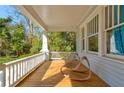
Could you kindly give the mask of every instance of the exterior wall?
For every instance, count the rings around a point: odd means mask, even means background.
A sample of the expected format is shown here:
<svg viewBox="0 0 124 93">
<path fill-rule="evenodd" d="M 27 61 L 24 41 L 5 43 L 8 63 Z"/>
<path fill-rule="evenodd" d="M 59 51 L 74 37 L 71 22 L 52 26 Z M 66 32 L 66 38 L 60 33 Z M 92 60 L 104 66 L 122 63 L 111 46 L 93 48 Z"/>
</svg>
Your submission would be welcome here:
<svg viewBox="0 0 124 93">
<path fill-rule="evenodd" d="M 122 87 L 120 86 L 124 87 L 124 62 L 118 61 L 119 60 L 114 60 L 109 58 L 103 57 L 97 55 L 86 53 L 82 53 L 82 55 L 86 55 L 88 58 L 90 62 L 91 66 L 91 70 L 96 74 L 107 83 L 111 86 L 116 87 Z M 86 65 L 85 62 L 84 65 Z"/>
<path fill-rule="evenodd" d="M 85 55 L 86 56 L 87 56 L 91 64 L 91 68 L 94 73 L 95 73 L 102 79 L 111 86 L 124 86 L 124 62 L 122 61 L 117 60 L 107 57 L 105 57 L 105 46 L 104 41 L 105 39 L 103 31 L 104 33 L 104 13 L 103 15 L 104 11 L 104 6 L 98 6 L 87 18 L 79 27 L 79 29 L 77 33 L 77 53 L 81 56 Z M 99 46 L 98 44 L 99 50 L 99 52 L 97 53 L 93 53 L 89 51 L 88 52 L 88 47 L 87 40 L 88 42 L 87 35 L 87 22 L 95 16 L 97 14 L 99 14 L 99 33 L 98 40 Z M 85 49 L 86 50 L 82 51 L 82 47 L 81 32 L 81 28 L 84 27 L 85 27 Z M 84 65 L 86 65 L 85 62 Z"/>
</svg>

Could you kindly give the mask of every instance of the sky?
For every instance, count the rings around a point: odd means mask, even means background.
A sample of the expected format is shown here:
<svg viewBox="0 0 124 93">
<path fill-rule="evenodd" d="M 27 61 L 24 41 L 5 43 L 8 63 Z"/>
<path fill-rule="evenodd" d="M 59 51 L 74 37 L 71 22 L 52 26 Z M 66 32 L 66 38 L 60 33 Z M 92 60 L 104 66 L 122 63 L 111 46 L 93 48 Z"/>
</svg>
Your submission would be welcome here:
<svg viewBox="0 0 124 93">
<path fill-rule="evenodd" d="M 17 18 L 16 19 L 15 12 L 16 11 L 17 11 L 15 7 L 11 5 L 12 6 L 8 5 L 0 5 L 0 18 L 2 18 L 13 17 L 13 21 L 11 22 L 12 24 L 19 23 L 21 19 L 21 16 L 20 16 Z"/>
<path fill-rule="evenodd" d="M 3 18 L 12 17 L 13 20 L 12 20 L 11 24 L 16 24 L 21 22 L 22 19 L 25 26 L 25 28 L 24 26 L 26 32 L 27 30 L 28 32 L 29 28 L 27 25 L 27 21 L 26 23 L 25 17 L 24 17 L 20 15 L 18 16 L 18 14 L 14 14 L 16 13 L 14 12 L 19 10 L 15 10 L 17 9 L 12 6 L 8 5 L 0 5 L 0 18 Z M 18 17 L 16 17 L 17 15 Z"/>
<path fill-rule="evenodd" d="M 9 16 L 9 12 L 8 14 L 9 10 L 11 10 L 11 7 L 8 5 L 0 5 L 0 16 L 1 18 L 5 18 Z"/>
<path fill-rule="evenodd" d="M 15 7 L 11 5 L 12 6 L 8 5 L 0 5 L 0 18 L 6 18 L 10 16 L 13 18 L 13 21 L 10 23 L 15 24 L 22 22 L 24 23 L 25 29 L 27 32 L 29 29 L 29 27 L 25 17 L 22 15 L 17 14 L 19 13 L 15 13 L 15 11 L 20 11 L 15 8 L 17 7 Z"/>
<path fill-rule="evenodd" d="M 25 17 L 21 15 L 19 15 L 18 13 L 14 13 L 17 11 L 21 12 L 15 8 L 17 7 L 15 7 L 11 5 L 0 5 L 0 18 L 4 18 L 11 17 L 13 18 L 13 24 L 15 22 L 19 23 L 23 18 L 24 21 Z"/>
</svg>

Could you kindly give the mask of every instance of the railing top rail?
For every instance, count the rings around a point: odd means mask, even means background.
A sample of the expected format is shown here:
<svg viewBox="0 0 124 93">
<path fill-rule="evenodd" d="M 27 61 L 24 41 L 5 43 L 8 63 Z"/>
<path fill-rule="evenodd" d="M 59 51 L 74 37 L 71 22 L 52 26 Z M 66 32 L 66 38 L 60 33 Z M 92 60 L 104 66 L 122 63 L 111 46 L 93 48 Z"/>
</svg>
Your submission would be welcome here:
<svg viewBox="0 0 124 93">
<path fill-rule="evenodd" d="M 51 51 L 51 53 L 77 53 L 75 52 L 71 52 L 59 51 Z"/>
<path fill-rule="evenodd" d="M 45 54 L 43 53 L 37 53 L 39 54 L 34 54 L 34 55 L 23 58 L 12 61 L 8 62 L 9 63 L 5 63 L 3 64 L 7 66 L 8 65 L 9 65 L 19 62 L 32 58 L 33 58 L 40 55 Z"/>
</svg>

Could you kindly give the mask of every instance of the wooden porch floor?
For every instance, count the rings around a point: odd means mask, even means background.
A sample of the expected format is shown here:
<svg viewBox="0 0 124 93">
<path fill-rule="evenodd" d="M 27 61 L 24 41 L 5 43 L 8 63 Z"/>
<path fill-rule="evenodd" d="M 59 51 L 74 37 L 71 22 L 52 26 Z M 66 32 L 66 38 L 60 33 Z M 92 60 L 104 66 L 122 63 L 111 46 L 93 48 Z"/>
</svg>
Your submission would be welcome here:
<svg viewBox="0 0 124 93">
<path fill-rule="evenodd" d="M 15 87 L 105 87 L 110 86 L 106 84 L 106 83 L 93 73 L 92 74 L 91 79 L 87 81 L 76 81 L 69 79 L 71 78 L 65 77 L 63 76 L 60 71 L 61 66 L 63 65 L 65 61 L 63 60 L 54 60 L 56 61 L 51 61 L 45 62 L 33 72 L 28 76 L 21 82 Z M 84 74 L 83 76 L 82 73 L 80 73 L 70 72 L 70 76 L 71 75 L 74 77 L 83 78 Z M 72 62 L 72 66 L 76 65 L 79 62 Z M 82 65 L 80 68 L 80 70 L 86 68 Z"/>
</svg>

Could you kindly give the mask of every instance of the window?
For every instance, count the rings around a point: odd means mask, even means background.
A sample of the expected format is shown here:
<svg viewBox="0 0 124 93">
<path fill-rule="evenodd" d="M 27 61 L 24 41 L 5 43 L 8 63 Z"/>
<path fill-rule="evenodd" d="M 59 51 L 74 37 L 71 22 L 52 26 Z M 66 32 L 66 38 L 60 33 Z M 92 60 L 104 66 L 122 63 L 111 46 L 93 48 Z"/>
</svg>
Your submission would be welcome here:
<svg viewBox="0 0 124 93">
<path fill-rule="evenodd" d="M 114 5 L 114 25 L 117 25 L 118 19 L 118 6 L 116 5 Z"/>
<path fill-rule="evenodd" d="M 108 27 L 108 7 L 105 7 L 105 29 L 109 28 Z"/>
<path fill-rule="evenodd" d="M 120 26 L 122 27 L 119 27 L 109 31 L 107 31 L 107 53 L 114 54 L 123 55 L 124 53 L 124 26 Z"/>
<path fill-rule="evenodd" d="M 107 29 L 107 28 L 112 27 L 112 17 L 113 17 L 113 10 L 112 10 L 112 5 L 108 6 L 105 7 L 105 29 Z M 115 24 L 117 23 L 115 22 Z M 116 9 L 115 9 L 116 10 Z M 117 16 L 116 16 L 117 17 Z M 117 18 L 116 18 L 117 19 Z"/>
<path fill-rule="evenodd" d="M 120 5 L 120 23 L 124 22 L 124 5 Z"/>
<path fill-rule="evenodd" d="M 82 31 L 82 50 L 86 49 L 85 48 L 85 37 L 84 35 L 85 31 L 84 33 L 85 30 L 83 26 Z"/>
<path fill-rule="evenodd" d="M 88 49 L 89 51 L 98 52 L 98 31 L 99 27 L 98 29 L 99 24 L 98 26 L 99 22 L 99 17 L 97 14 L 93 19 L 89 21 L 87 25 L 88 35 Z"/>
<path fill-rule="evenodd" d="M 124 6 L 123 5 L 117 6 L 119 5 L 114 5 L 113 7 L 111 6 L 113 9 L 114 10 L 112 14 L 113 14 L 115 15 L 109 15 L 108 19 L 109 20 L 105 19 L 105 26 L 106 40 L 106 50 L 107 54 L 118 55 L 124 55 L 124 23 L 123 25 L 124 21 L 124 13 L 122 9 L 124 9 Z M 107 30 L 106 25 L 106 21 L 110 20 L 108 21 L 112 20 L 109 18 L 114 17 L 114 19 L 113 23 L 111 23 L 109 22 L 109 30 Z M 107 10 L 106 11 L 106 7 L 105 8 L 105 15 L 109 13 L 109 14 L 112 12 Z M 115 24 L 111 27 L 110 25 L 113 24 Z M 110 6 L 106 6 L 108 7 L 110 8 Z M 121 12 L 118 12 L 119 11 Z M 106 16 L 105 17 L 106 19 Z"/>
<path fill-rule="evenodd" d="M 89 50 L 92 51 L 98 52 L 98 35 L 93 35 L 95 36 L 89 37 Z"/>
<path fill-rule="evenodd" d="M 112 10 L 112 5 L 110 5 L 109 8 L 109 27 L 112 27 L 112 13 L 113 15 Z"/>
</svg>

